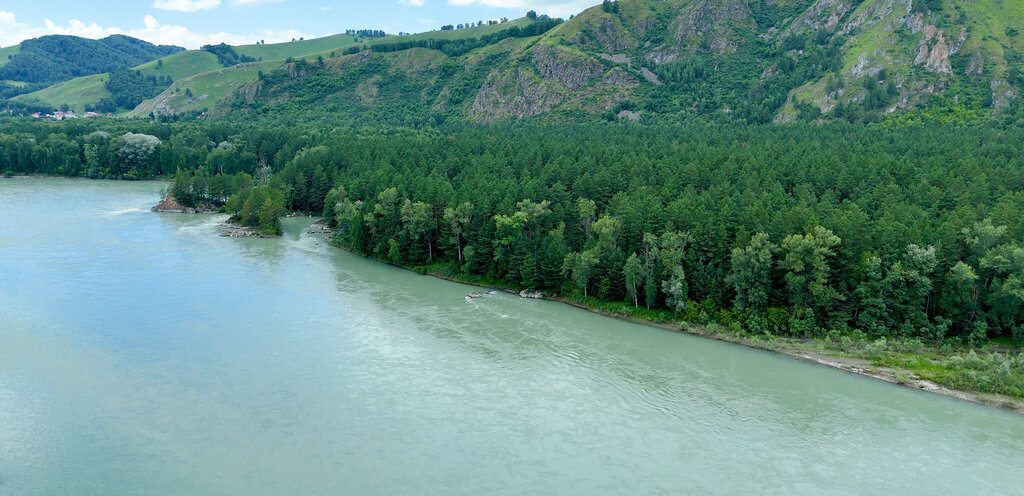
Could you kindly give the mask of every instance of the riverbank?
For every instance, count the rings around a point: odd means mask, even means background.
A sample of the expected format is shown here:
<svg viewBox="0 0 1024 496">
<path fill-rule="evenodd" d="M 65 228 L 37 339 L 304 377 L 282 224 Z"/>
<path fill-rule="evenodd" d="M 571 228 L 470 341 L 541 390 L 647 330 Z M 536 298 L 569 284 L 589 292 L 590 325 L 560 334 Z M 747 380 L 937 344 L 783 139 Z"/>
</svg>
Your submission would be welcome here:
<svg viewBox="0 0 1024 496">
<path fill-rule="evenodd" d="M 951 386 L 956 380 L 944 366 L 948 362 L 973 363 L 982 360 L 977 353 L 983 349 L 957 348 L 946 349 L 926 346 L 918 342 L 899 342 L 889 343 L 884 340 L 854 339 L 847 336 L 827 337 L 823 339 L 803 339 L 775 336 L 752 335 L 727 329 L 716 324 L 700 325 L 674 320 L 668 311 L 654 312 L 602 302 L 600 306 L 578 298 L 544 294 L 534 296 L 542 299 L 565 304 L 604 316 L 660 329 L 713 339 L 756 349 L 921 391 L 932 393 L 1024 415 L 1024 398 Z M 445 280 L 518 295 L 521 291 L 478 277 L 471 277 L 440 270 L 435 266 L 405 266 L 355 252 L 334 242 L 321 220 L 311 226 L 310 234 L 324 237 L 334 247 L 390 265 Z M 644 318 L 629 314 L 630 309 L 647 314 Z M 967 370 L 964 375 L 975 376 L 974 370 Z"/>
</svg>

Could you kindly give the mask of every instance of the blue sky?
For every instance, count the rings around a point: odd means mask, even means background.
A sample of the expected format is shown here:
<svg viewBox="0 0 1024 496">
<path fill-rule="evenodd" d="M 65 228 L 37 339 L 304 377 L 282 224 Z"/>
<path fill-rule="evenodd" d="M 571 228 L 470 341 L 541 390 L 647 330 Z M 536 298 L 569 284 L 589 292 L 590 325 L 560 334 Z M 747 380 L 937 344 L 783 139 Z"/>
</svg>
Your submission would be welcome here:
<svg viewBox="0 0 1024 496">
<path fill-rule="evenodd" d="M 516 18 L 531 10 L 565 18 L 595 4 L 600 0 L 389 0 L 367 1 L 343 0 L 136 0 L 104 1 L 60 0 L 18 1 L 0 0 L 0 46 L 14 45 L 24 39 L 49 34 L 68 34 L 96 38 L 116 33 L 129 34 L 158 44 L 172 44 L 194 48 L 206 43 L 246 44 L 261 40 L 268 42 L 286 41 L 301 36 L 309 38 L 334 34 L 349 29 L 383 29 L 390 33 L 427 31 L 445 24 L 456 24 L 503 17 Z"/>
</svg>

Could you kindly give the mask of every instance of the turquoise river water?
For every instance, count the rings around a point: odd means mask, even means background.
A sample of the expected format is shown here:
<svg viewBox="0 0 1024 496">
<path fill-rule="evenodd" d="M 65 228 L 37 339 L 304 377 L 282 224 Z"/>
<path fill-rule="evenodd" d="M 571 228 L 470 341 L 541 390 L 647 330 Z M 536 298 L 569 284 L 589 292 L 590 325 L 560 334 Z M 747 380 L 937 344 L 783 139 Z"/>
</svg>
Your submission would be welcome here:
<svg viewBox="0 0 1024 496">
<path fill-rule="evenodd" d="M 1024 494 L 1024 417 L 899 387 L 764 352 L 606 318 L 557 303 L 523 299 L 504 293 L 472 300 L 465 297 L 470 288 L 349 255 L 304 232 L 312 219 L 287 219 L 282 239 L 234 239 L 217 236 L 220 216 L 150 213 L 166 183 L 0 178 L 0 494 L 468 494 Z"/>
</svg>

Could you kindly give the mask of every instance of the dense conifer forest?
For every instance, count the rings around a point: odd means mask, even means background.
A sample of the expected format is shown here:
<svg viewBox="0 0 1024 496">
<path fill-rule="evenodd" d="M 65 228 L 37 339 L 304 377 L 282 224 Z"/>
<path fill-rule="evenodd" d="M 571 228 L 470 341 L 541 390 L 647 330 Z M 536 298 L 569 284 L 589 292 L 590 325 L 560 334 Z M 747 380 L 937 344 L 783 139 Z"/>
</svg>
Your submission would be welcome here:
<svg viewBox="0 0 1024 496">
<path fill-rule="evenodd" d="M 815 337 L 837 332 L 938 343 L 948 338 L 977 343 L 996 337 L 1024 339 L 1024 131 L 1016 127 L 935 125 L 861 126 L 848 124 L 769 126 L 697 123 L 677 127 L 610 124 L 425 127 L 421 129 L 222 122 L 167 124 L 126 121 L 47 123 L 10 119 L 0 124 L 0 158 L 8 174 L 34 173 L 131 179 L 174 176 L 171 192 L 184 204 L 223 207 L 243 222 L 273 233 L 284 210 L 324 215 L 336 229 L 336 243 L 353 251 L 405 266 L 432 266 L 452 275 L 482 278 L 505 285 L 671 312 L 686 321 L 739 326 L 752 333 Z"/>
</svg>

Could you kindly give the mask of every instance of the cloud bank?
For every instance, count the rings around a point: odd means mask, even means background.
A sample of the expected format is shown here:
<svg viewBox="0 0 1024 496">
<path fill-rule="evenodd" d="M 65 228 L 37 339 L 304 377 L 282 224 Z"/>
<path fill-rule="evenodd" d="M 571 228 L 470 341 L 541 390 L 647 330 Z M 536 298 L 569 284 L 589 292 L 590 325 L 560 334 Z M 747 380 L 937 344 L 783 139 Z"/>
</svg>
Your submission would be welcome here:
<svg viewBox="0 0 1024 496">
<path fill-rule="evenodd" d="M 282 30 L 265 30 L 244 34 L 223 32 L 213 33 L 203 33 L 193 32 L 183 25 L 162 25 L 155 17 L 148 15 L 143 18 L 142 26 L 127 30 L 116 27 L 104 27 L 95 23 L 89 24 L 73 19 L 65 25 L 59 25 L 48 19 L 40 27 L 18 22 L 12 12 L 0 11 L 0 46 L 18 45 L 23 40 L 51 34 L 71 35 L 95 39 L 101 38 L 114 34 L 122 34 L 145 40 L 155 44 L 176 45 L 194 49 L 206 44 L 226 43 L 235 45 L 251 44 L 263 39 L 269 43 L 288 41 L 298 37 L 313 38 L 309 34 L 290 29 Z M 166 1 L 181 3 L 177 0 Z M 209 0 L 197 0 L 195 3 Z"/>
</svg>

